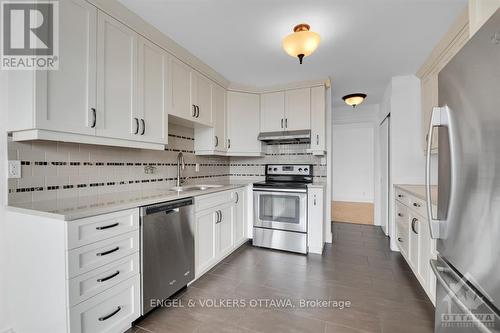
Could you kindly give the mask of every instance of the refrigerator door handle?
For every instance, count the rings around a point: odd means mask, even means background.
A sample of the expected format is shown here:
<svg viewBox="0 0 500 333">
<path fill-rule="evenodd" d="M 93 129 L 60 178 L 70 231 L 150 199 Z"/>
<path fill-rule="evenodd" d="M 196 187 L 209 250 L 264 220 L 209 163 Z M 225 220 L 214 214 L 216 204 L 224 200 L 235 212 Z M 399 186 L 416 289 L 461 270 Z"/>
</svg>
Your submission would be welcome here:
<svg viewBox="0 0 500 333">
<path fill-rule="evenodd" d="M 433 217 L 432 209 L 431 190 L 431 153 L 434 129 L 434 128 L 439 127 L 446 127 L 449 123 L 448 119 L 449 115 L 449 109 L 446 105 L 445 107 L 436 107 L 432 110 L 428 136 L 426 156 L 425 181 L 426 197 L 426 205 L 430 231 L 431 238 L 436 239 L 440 239 L 440 224 L 441 220 Z"/>
<path fill-rule="evenodd" d="M 467 318 L 473 318 L 475 326 L 481 333 L 493 333 L 493 331 L 488 328 L 464 303 L 457 295 L 463 294 L 462 288 L 467 288 L 467 292 L 472 293 L 481 299 L 482 296 L 477 294 L 474 290 L 467 285 L 466 281 L 461 278 L 454 271 L 444 260 L 440 260 L 438 255 L 438 260 L 430 260 L 430 265 L 437 279 L 437 283 L 443 287 L 450 301 L 453 301 L 463 313 L 467 315 Z M 451 286 L 445 279 L 443 276 L 445 274 L 452 277 L 453 281 L 456 281 L 455 286 Z"/>
</svg>

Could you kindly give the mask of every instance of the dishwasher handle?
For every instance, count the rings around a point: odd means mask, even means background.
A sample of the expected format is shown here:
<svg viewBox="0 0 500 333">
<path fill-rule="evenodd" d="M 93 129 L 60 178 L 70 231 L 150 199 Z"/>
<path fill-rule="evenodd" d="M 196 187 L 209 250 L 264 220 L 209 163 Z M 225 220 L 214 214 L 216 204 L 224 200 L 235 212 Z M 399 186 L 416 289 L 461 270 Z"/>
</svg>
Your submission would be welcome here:
<svg viewBox="0 0 500 333">
<path fill-rule="evenodd" d="M 174 212 L 178 212 L 179 208 L 187 206 L 193 205 L 194 201 L 192 197 L 189 198 L 181 199 L 148 206 L 141 207 L 140 214 L 141 212 L 141 217 L 157 213 L 161 213 L 164 212 L 168 214 Z"/>
</svg>

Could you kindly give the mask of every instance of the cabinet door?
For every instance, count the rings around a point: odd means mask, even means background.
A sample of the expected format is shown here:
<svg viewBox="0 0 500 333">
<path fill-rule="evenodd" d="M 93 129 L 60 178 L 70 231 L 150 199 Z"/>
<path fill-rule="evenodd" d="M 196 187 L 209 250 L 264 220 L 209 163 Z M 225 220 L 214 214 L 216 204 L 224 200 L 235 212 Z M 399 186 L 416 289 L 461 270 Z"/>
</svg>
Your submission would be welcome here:
<svg viewBox="0 0 500 333">
<path fill-rule="evenodd" d="M 94 119 L 94 110 L 96 106 L 96 43 L 97 9 L 86 1 L 80 0 L 59 1 L 60 20 L 59 39 L 59 49 L 60 55 L 59 70 L 37 72 L 37 98 L 36 127 L 44 129 L 73 133 L 94 135 L 96 131 L 93 127 Z"/>
<path fill-rule="evenodd" d="M 214 84 L 212 92 L 213 96 L 213 106 L 214 128 L 214 150 L 225 152 L 227 147 L 226 136 L 226 93 L 225 89 L 218 85 Z"/>
<path fill-rule="evenodd" d="M 422 79 L 421 84 L 421 100 L 422 124 L 423 150 L 426 151 L 429 134 L 428 132 L 431 118 L 432 109 L 438 106 L 438 77 L 436 73 L 432 73 Z M 432 140 L 431 150 L 437 149 L 438 145 L 437 137 L 438 137 L 437 133 L 438 129 L 434 129 L 433 142 Z"/>
<path fill-rule="evenodd" d="M 322 85 L 321 87 L 315 87 L 311 88 L 311 150 L 318 151 L 326 151 L 326 107 L 325 103 L 326 103 L 325 89 Z"/>
<path fill-rule="evenodd" d="M 98 74 L 97 87 L 98 99 L 96 132 L 98 136 L 134 140 L 138 140 L 138 136 L 134 134 L 137 129 L 133 118 L 136 112 L 137 102 L 137 34 L 126 26 L 113 18 L 99 11 L 98 20 Z"/>
<path fill-rule="evenodd" d="M 216 233 L 216 213 L 214 210 L 210 210 L 203 213 L 197 214 L 196 221 L 195 248 L 195 274 L 197 277 L 204 273 L 209 267 L 215 263 L 218 248 L 216 247 L 218 236 Z"/>
<path fill-rule="evenodd" d="M 283 131 L 285 128 L 284 124 L 285 96 L 285 92 L 277 92 L 271 93 L 261 94 L 260 99 L 260 115 L 261 113 L 260 122 L 260 131 L 264 132 Z"/>
<path fill-rule="evenodd" d="M 218 259 L 224 256 L 232 250 L 234 244 L 233 223 L 233 211 L 231 206 L 225 208 L 219 209 L 219 222 L 217 223 L 218 235 L 218 246 L 217 257 Z"/>
<path fill-rule="evenodd" d="M 324 211 L 323 188 L 309 188 L 308 191 L 308 247 L 310 253 L 314 253 L 321 254 L 323 249 L 324 241 L 324 226 L 323 209 Z"/>
<path fill-rule="evenodd" d="M 167 102 L 168 54 L 162 49 L 153 43 L 146 39 L 140 38 L 138 50 L 138 59 L 139 63 L 138 70 L 138 99 L 139 103 L 134 119 L 136 130 L 141 141 L 144 141 L 163 144 L 167 144 L 168 123 Z"/>
<path fill-rule="evenodd" d="M 246 190 L 235 191 L 235 205 L 233 206 L 234 228 L 234 244 L 239 245 L 246 237 L 245 233 L 246 229 L 246 205 L 245 207 L 246 199 Z"/>
<path fill-rule="evenodd" d="M 228 137 L 227 141 L 228 152 L 235 155 L 256 154 L 260 154 L 262 150 L 262 143 L 257 139 L 259 132 L 259 95 L 250 93 L 228 92 L 227 97 L 228 125 Z"/>
<path fill-rule="evenodd" d="M 202 124 L 208 125 L 212 125 L 212 86 L 211 82 L 207 78 L 200 74 L 192 70 L 191 75 L 191 104 L 196 105 L 198 109 L 195 117 L 195 121 Z"/>
<path fill-rule="evenodd" d="M 419 267 L 419 253 L 420 249 L 419 242 L 419 231 L 421 222 L 419 217 L 412 215 L 410 217 L 409 235 L 410 233 L 409 240 L 409 259 L 410 263 L 417 273 Z"/>
<path fill-rule="evenodd" d="M 432 242 L 428 225 L 427 226 L 428 221 L 423 220 L 419 222 L 419 247 L 420 245 L 419 267 L 418 272 L 421 278 L 424 283 L 424 288 L 427 290 L 431 290 L 431 283 L 433 277 L 434 279 L 434 274 L 431 269 L 430 264 L 430 260 L 433 259 L 432 256 L 433 250 L 432 246 Z"/>
<path fill-rule="evenodd" d="M 303 89 L 299 89 L 289 90 L 285 92 L 285 126 L 286 130 L 309 130 L 311 127 L 311 88 L 305 88 Z"/>
<path fill-rule="evenodd" d="M 190 93 L 191 89 L 190 82 L 190 68 L 185 64 L 176 58 L 174 57 L 170 57 L 170 69 L 171 73 L 169 82 L 170 84 L 170 91 L 171 99 L 169 111 L 169 114 L 185 119 L 193 120 L 194 116 L 194 108 L 191 104 L 191 98 Z"/>
</svg>

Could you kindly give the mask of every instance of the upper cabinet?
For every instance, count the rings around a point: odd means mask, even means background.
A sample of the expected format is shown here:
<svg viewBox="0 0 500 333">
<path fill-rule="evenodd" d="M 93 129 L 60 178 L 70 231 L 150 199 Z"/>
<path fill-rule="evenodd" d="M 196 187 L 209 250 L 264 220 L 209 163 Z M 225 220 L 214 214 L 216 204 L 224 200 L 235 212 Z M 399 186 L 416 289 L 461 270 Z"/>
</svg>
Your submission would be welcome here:
<svg viewBox="0 0 500 333">
<path fill-rule="evenodd" d="M 422 142 L 422 148 L 424 152 L 427 150 L 427 140 L 429 136 L 429 127 L 432 109 L 438 106 L 439 99 L 438 82 L 438 77 L 439 73 L 446 65 L 461 49 L 469 39 L 469 19 L 468 12 L 466 9 L 459 17 L 446 34 L 436 46 L 420 69 L 417 74 L 421 81 L 421 104 L 422 126 L 421 132 Z M 431 146 L 431 153 L 437 152 L 438 146 L 435 134 Z"/>
<path fill-rule="evenodd" d="M 228 130 L 227 145 L 228 151 L 228 155 L 233 156 L 262 156 L 262 143 L 257 139 L 260 129 L 260 114 L 259 110 L 260 102 L 259 94 L 228 91 L 227 96 Z"/>
<path fill-rule="evenodd" d="M 285 131 L 285 92 L 279 92 L 267 93 L 261 94 L 260 101 L 260 132 L 266 132 Z"/>
<path fill-rule="evenodd" d="M 310 129 L 311 124 L 310 119 L 311 109 L 311 95 L 310 88 L 298 89 L 261 94 L 261 113 L 260 128 L 261 132 L 289 131 L 292 130 L 305 130 Z"/>
<path fill-rule="evenodd" d="M 500 0 L 469 0 L 469 31 L 471 36 L 477 32 L 481 27 L 500 7 Z"/>
<path fill-rule="evenodd" d="M 293 130 L 307 130 L 311 128 L 311 88 L 306 88 L 302 89 L 287 90 L 285 93 L 285 116 L 284 114 L 285 122 L 285 129 L 290 131 Z"/>
<path fill-rule="evenodd" d="M 311 138 L 310 148 L 308 151 L 312 152 L 314 156 L 315 155 L 324 155 L 327 149 L 326 148 L 326 92 L 324 86 L 311 87 L 311 111 L 310 116 Z"/>
<path fill-rule="evenodd" d="M 190 121 L 196 124 L 200 124 L 210 126 L 212 125 L 212 82 L 208 79 L 185 64 L 176 58 L 171 57 L 171 77 L 170 81 L 171 91 L 171 100 L 169 114 L 182 119 Z"/>
</svg>

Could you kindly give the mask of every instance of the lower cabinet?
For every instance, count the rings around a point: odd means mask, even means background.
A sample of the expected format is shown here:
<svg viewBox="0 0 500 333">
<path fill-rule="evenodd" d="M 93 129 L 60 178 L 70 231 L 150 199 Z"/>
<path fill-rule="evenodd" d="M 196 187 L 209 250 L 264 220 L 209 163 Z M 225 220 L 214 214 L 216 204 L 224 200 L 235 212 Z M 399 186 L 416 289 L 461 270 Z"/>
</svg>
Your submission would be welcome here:
<svg viewBox="0 0 500 333">
<path fill-rule="evenodd" d="M 308 252 L 311 253 L 322 254 L 325 240 L 324 225 L 324 187 L 322 186 L 312 185 L 308 187 Z"/>
<path fill-rule="evenodd" d="M 195 277 L 198 278 L 238 247 L 246 240 L 246 205 L 245 203 L 246 193 L 245 189 L 235 189 L 237 190 L 225 191 L 201 196 L 196 198 L 197 203 L 195 235 Z M 209 202 L 217 202 L 219 205 L 206 208 Z"/>
<path fill-rule="evenodd" d="M 397 244 L 400 251 L 425 291 L 433 303 L 435 302 L 435 289 L 436 279 L 430 267 L 430 260 L 436 258 L 436 242 L 431 238 L 427 218 L 424 217 L 425 211 L 425 204 L 423 200 L 408 192 L 404 192 L 401 188 L 396 188 L 395 215 Z"/>
</svg>

